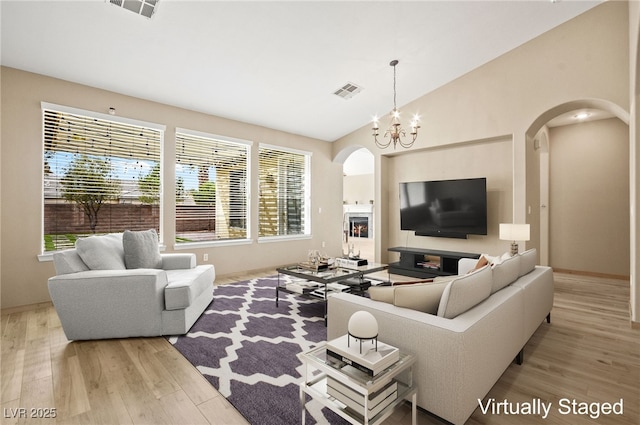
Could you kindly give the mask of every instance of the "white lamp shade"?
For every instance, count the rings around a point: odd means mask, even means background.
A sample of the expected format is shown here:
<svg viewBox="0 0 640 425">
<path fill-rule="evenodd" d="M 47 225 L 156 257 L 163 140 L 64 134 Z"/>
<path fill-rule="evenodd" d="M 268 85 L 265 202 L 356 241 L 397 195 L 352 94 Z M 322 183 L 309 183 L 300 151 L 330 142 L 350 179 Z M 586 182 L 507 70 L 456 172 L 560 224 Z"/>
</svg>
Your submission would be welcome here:
<svg viewBox="0 0 640 425">
<path fill-rule="evenodd" d="M 522 224 L 500 223 L 499 226 L 499 237 L 501 240 L 520 241 L 530 241 L 530 224 Z"/>
<path fill-rule="evenodd" d="M 350 335 L 356 338 L 367 339 L 371 339 L 377 337 L 378 333 L 378 325 L 377 321 L 373 315 L 366 311 L 356 311 L 350 318 L 348 324 L 348 331 Z"/>
</svg>

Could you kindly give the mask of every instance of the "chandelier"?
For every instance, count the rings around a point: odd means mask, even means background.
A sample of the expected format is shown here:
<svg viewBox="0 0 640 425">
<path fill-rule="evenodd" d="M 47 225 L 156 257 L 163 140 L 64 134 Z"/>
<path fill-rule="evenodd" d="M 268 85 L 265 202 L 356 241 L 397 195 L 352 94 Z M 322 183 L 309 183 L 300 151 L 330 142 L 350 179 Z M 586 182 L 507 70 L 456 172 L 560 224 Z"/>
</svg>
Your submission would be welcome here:
<svg viewBox="0 0 640 425">
<path fill-rule="evenodd" d="M 389 65 L 393 67 L 393 109 L 390 115 L 391 119 L 390 125 L 383 135 L 384 138 L 390 138 L 386 141 L 378 139 L 379 133 L 379 125 L 377 115 L 373 120 L 373 134 L 375 143 L 379 148 L 384 149 L 393 144 L 394 150 L 398 144 L 404 148 L 408 148 L 412 146 L 417 137 L 419 127 L 418 122 L 419 118 L 417 114 L 412 118 L 411 125 L 410 138 L 406 138 L 406 130 L 402 126 L 400 122 L 400 113 L 396 105 L 396 66 L 399 60 L 392 60 Z"/>
</svg>

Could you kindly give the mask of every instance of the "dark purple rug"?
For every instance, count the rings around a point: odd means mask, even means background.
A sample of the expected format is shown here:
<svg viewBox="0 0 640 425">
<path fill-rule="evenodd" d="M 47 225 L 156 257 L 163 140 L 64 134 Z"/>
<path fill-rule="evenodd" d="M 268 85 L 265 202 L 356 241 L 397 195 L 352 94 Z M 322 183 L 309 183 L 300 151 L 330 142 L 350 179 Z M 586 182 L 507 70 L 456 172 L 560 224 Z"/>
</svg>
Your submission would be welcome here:
<svg viewBox="0 0 640 425">
<path fill-rule="evenodd" d="M 196 322 L 187 335 L 168 338 L 177 350 L 198 369 L 215 388 L 252 424 L 277 425 L 301 423 L 299 385 L 304 367 L 297 357 L 298 353 L 309 350 L 326 339 L 326 328 L 324 323 L 323 304 L 291 295 L 280 296 L 279 307 L 275 307 L 275 291 L 277 276 L 217 286 L 214 290 L 214 300 Z M 344 420 L 316 402 L 307 403 L 307 424 L 345 424 Z"/>
</svg>

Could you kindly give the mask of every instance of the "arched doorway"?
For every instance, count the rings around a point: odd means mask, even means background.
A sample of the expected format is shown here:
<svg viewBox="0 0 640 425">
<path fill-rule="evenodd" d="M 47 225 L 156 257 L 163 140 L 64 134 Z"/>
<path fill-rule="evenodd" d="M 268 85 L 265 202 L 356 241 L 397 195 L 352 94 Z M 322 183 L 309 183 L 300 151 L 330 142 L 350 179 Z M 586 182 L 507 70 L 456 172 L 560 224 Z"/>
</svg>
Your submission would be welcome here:
<svg viewBox="0 0 640 425">
<path fill-rule="evenodd" d="M 374 156 L 367 148 L 360 148 L 351 152 L 343 161 L 343 244 L 343 253 L 352 253 L 373 261 L 374 257 L 376 230 L 374 220 L 374 201 L 375 197 L 374 184 Z"/>
<path fill-rule="evenodd" d="M 629 239 L 629 115 L 621 108 L 610 102 L 590 99 L 565 103 L 543 113 L 527 131 L 527 211 L 532 233 L 531 246 L 539 249 L 540 263 L 551 265 L 554 269 L 624 277 L 629 275 L 628 249 Z M 610 250 L 612 246 L 619 250 L 619 256 Z M 605 258 L 604 251 L 610 256 L 609 262 Z"/>
</svg>

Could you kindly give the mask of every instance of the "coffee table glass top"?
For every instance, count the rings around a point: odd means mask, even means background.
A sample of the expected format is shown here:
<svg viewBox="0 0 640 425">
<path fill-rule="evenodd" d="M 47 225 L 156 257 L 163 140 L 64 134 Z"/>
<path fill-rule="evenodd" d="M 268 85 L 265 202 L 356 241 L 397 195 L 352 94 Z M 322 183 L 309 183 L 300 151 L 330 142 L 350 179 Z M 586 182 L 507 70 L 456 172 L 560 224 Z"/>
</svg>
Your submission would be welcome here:
<svg viewBox="0 0 640 425">
<path fill-rule="evenodd" d="M 292 265 L 283 267 L 277 269 L 277 272 L 322 283 L 324 282 L 328 283 L 348 279 L 354 277 L 360 276 L 361 272 L 355 270 L 343 268 L 333 268 L 317 271 L 307 269 L 298 265 Z"/>
<path fill-rule="evenodd" d="M 337 267 L 316 271 L 307 269 L 299 265 L 291 265 L 278 268 L 277 272 L 322 283 L 330 283 L 362 276 L 365 274 L 371 273 L 387 269 L 388 265 L 377 263 L 370 264 L 354 268 Z"/>
</svg>

